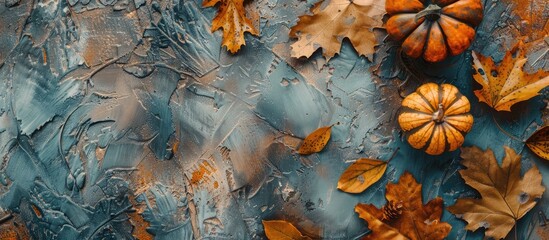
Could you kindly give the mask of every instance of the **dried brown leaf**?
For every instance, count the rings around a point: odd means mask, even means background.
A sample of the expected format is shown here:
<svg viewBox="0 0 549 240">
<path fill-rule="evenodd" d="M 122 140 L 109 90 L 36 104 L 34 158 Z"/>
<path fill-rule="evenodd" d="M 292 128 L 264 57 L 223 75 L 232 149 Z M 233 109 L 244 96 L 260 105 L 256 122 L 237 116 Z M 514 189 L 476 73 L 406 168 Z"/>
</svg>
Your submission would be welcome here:
<svg viewBox="0 0 549 240">
<path fill-rule="evenodd" d="M 459 171 L 466 184 L 477 190 L 481 194 L 481 199 L 466 198 L 458 199 L 455 205 L 448 207 L 449 211 L 468 222 L 466 229 L 472 231 L 482 227 L 486 229 L 485 236 L 503 240 L 515 224 L 517 220 L 524 216 L 528 211 L 534 207 L 546 188 L 541 185 L 542 177 L 536 165 L 526 171 L 521 180 L 520 171 L 521 173 L 520 155 L 516 154 L 512 148 L 504 147 L 505 155 L 500 168 L 491 150 L 483 151 L 477 147 L 471 147 L 469 148 L 462 148 L 462 164 L 467 168 Z"/>
<path fill-rule="evenodd" d="M 374 53 L 374 47 L 376 43 L 376 39 L 372 28 L 379 27 L 382 25 L 382 18 L 385 12 L 384 7 L 384 1 L 380 0 L 327 0 L 315 4 L 311 9 L 312 15 L 305 15 L 300 17 L 298 24 L 291 29 L 290 36 L 299 38 L 292 46 L 291 56 L 296 58 L 303 57 L 309 57 L 319 48 L 323 48 L 323 55 L 328 60 L 340 51 L 342 40 L 348 38 L 359 55 L 370 56 Z"/>
<path fill-rule="evenodd" d="M 440 240 L 444 239 L 451 230 L 451 225 L 440 220 L 443 210 L 443 203 L 440 197 L 434 199 L 423 205 L 421 189 L 422 185 L 418 183 L 410 173 L 405 172 L 401 177 L 398 183 L 394 184 L 387 184 L 386 194 L 387 204 L 383 208 L 379 209 L 370 204 L 358 204 L 355 209 L 359 216 L 368 222 L 368 227 L 373 231 L 364 237 L 365 240 L 391 239 L 408 239 L 417 240 L 421 239 Z M 394 211 L 395 207 L 392 207 L 397 203 L 398 211 Z"/>
<path fill-rule="evenodd" d="M 236 53 L 245 43 L 244 36 L 246 31 L 253 35 L 259 35 L 259 31 L 254 27 L 250 19 L 246 15 L 244 7 L 244 0 L 204 0 L 202 5 L 205 7 L 212 7 L 219 3 L 220 3 L 218 12 L 216 16 L 212 21 L 212 25 L 211 32 L 215 31 L 222 27 L 223 31 L 223 36 L 222 45 L 226 47 L 232 53 Z"/>
</svg>

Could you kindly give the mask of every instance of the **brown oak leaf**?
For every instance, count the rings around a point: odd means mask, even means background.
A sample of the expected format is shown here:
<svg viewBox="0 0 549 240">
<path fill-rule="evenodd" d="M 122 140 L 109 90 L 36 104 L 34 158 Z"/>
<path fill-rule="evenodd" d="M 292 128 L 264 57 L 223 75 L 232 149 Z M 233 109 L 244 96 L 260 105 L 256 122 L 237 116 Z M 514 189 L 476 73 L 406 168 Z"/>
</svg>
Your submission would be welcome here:
<svg viewBox="0 0 549 240">
<path fill-rule="evenodd" d="M 292 44 L 291 56 L 296 58 L 303 57 L 309 57 L 319 48 L 323 48 L 323 55 L 328 60 L 340 51 L 342 40 L 348 38 L 359 55 L 370 56 L 374 53 L 374 47 L 377 42 L 372 28 L 382 26 L 382 17 L 385 12 L 383 0 L 327 0 L 316 3 L 311 9 L 312 15 L 305 15 L 300 17 L 297 25 L 291 28 L 290 36 L 298 39 L 298 41 Z"/>
<path fill-rule="evenodd" d="M 519 43 L 512 51 L 507 52 L 502 62 L 497 67 L 491 58 L 473 52 L 474 61 L 473 65 L 476 70 L 473 77 L 483 88 L 474 92 L 481 102 L 485 102 L 490 106 L 498 111 L 511 111 L 511 106 L 519 102 L 527 100 L 538 95 L 538 92 L 549 85 L 549 73 L 541 70 L 534 74 L 528 74 L 523 71 L 523 67 L 527 60 L 524 54 L 522 43 Z M 512 57 L 516 52 L 516 58 Z"/>
<path fill-rule="evenodd" d="M 387 204 L 380 209 L 371 204 L 358 204 L 355 209 L 359 216 L 368 222 L 371 233 L 362 238 L 366 240 L 393 239 L 406 239 L 417 240 L 421 239 L 440 240 L 444 239 L 451 230 L 451 225 L 440 220 L 443 210 L 443 202 L 440 196 L 423 205 L 422 196 L 422 185 L 418 183 L 410 173 L 406 172 L 400 177 L 399 183 L 386 185 L 386 194 Z"/>
<path fill-rule="evenodd" d="M 521 166 L 520 155 L 516 154 L 512 148 L 504 147 L 505 155 L 500 168 L 491 150 L 483 151 L 477 147 L 470 147 L 468 148 L 462 148 L 461 156 L 463 159 L 461 163 L 467 168 L 459 171 L 466 184 L 477 190 L 480 193 L 481 199 L 465 198 L 458 199 L 455 205 L 448 207 L 449 211 L 468 222 L 466 229 L 472 231 L 482 227 L 486 229 L 485 236 L 497 239 L 503 239 L 511 230 L 518 220 L 536 205 L 537 201 L 546 189 L 541 185 L 542 177 L 536 165 L 526 171 L 521 180 Z"/>
<path fill-rule="evenodd" d="M 253 35 L 259 35 L 259 31 L 254 27 L 250 19 L 246 15 L 244 7 L 244 0 L 203 0 L 203 7 L 212 7 L 219 3 L 220 3 L 217 15 L 214 19 L 213 18 L 211 32 L 215 31 L 222 27 L 223 31 L 223 36 L 222 45 L 226 47 L 231 53 L 235 53 L 245 44 L 244 35 L 246 31 Z"/>
</svg>

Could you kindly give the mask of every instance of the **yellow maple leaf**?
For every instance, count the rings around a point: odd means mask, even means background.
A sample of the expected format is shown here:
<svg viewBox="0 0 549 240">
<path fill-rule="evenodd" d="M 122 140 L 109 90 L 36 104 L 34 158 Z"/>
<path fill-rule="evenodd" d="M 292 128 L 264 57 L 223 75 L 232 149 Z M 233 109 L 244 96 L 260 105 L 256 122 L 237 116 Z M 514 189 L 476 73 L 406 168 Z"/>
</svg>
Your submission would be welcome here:
<svg viewBox="0 0 549 240">
<path fill-rule="evenodd" d="M 524 216 L 528 211 L 534 207 L 546 188 L 541 185 L 542 177 L 538 169 L 535 165 L 527 171 L 521 180 L 521 166 L 520 155 L 516 154 L 512 148 L 504 147 L 505 155 L 500 168 L 491 150 L 483 151 L 477 147 L 471 147 L 469 148 L 462 148 L 462 163 L 467 169 L 458 171 L 467 184 L 477 190 L 481 194 L 481 199 L 466 198 L 458 199 L 455 205 L 448 207 L 449 211 L 468 222 L 466 229 L 472 231 L 482 227 L 486 229 L 485 236 L 503 240 L 515 224 L 517 220 Z"/>
<path fill-rule="evenodd" d="M 223 31 L 223 38 L 222 45 L 226 47 L 232 53 L 236 53 L 245 43 L 244 36 L 245 32 L 258 36 L 259 32 L 253 25 L 250 19 L 247 18 L 244 6 L 244 0 L 204 0 L 203 7 L 212 7 L 219 3 L 220 3 L 217 15 L 212 21 L 212 25 L 211 32 L 215 31 L 222 27 Z"/>
<path fill-rule="evenodd" d="M 371 204 L 358 204 L 355 209 L 359 216 L 368 222 L 371 233 L 365 236 L 363 240 L 395 239 L 396 240 L 405 239 L 418 240 L 422 239 L 437 240 L 443 240 L 449 233 L 452 226 L 440 220 L 443 210 L 443 202 L 440 196 L 423 205 L 422 196 L 422 185 L 418 183 L 410 173 L 406 172 L 400 178 L 399 182 L 395 184 L 387 184 L 386 193 L 387 204 L 380 209 Z"/>
<path fill-rule="evenodd" d="M 496 67 L 494 61 L 489 57 L 473 52 L 474 61 L 473 65 L 476 70 L 473 77 L 483 88 L 479 90 L 475 90 L 475 94 L 479 99 L 479 101 L 486 103 L 493 108 L 499 111 L 511 111 L 511 106 L 516 103 L 527 100 L 538 95 L 538 92 L 549 85 L 549 73 L 541 70 L 534 74 L 528 74 L 523 71 L 523 66 L 527 61 L 522 48 L 522 43 L 520 43 L 514 50 L 507 52 L 503 60 L 500 65 Z M 515 51 L 517 56 L 513 58 Z"/>
<path fill-rule="evenodd" d="M 369 56 L 374 53 L 374 48 L 376 39 L 372 28 L 382 26 L 382 17 L 385 12 L 383 0 L 326 0 L 318 3 L 313 6 L 311 10 L 313 15 L 305 15 L 300 17 L 297 25 L 291 28 L 290 36 L 299 40 L 291 45 L 292 49 L 291 54 L 292 57 L 309 57 L 319 48 L 323 48 L 323 55 L 328 60 L 338 53 L 341 47 L 341 43 L 344 38 L 348 38 L 351 42 L 357 52 L 361 55 Z"/>
</svg>

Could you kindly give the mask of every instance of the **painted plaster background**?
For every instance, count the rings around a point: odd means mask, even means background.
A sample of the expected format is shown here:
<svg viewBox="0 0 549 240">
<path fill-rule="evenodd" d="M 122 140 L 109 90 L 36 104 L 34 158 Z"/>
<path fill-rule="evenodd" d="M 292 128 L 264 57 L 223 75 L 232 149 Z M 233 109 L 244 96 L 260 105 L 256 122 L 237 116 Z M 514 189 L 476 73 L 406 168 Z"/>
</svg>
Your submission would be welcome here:
<svg viewBox="0 0 549 240">
<path fill-rule="evenodd" d="M 260 31 L 260 37 L 246 36 L 247 45 L 233 56 L 220 47 L 221 32 L 209 32 L 216 8 L 201 8 L 201 1 L 109 0 L 0 0 L 0 200 L 0 238 L 29 239 L 265 239 L 261 219 L 282 219 L 292 222 L 308 236 L 327 239 L 356 239 L 368 232 L 366 223 L 353 212 L 357 202 L 384 203 L 384 186 L 408 170 L 422 183 L 424 201 L 441 195 L 447 207 L 459 197 L 478 195 L 475 191 L 465 186 L 458 174 L 459 151 L 433 157 L 410 148 L 404 140 L 395 120 L 402 97 L 424 82 L 447 82 L 456 85 L 471 101 L 475 124 L 464 144 L 493 149 L 501 160 L 504 144 L 522 153 L 524 168 L 536 163 L 543 174 L 545 187 L 549 187 L 549 165 L 500 131 L 494 121 L 516 137 L 527 138 L 539 126 L 549 121 L 547 105 L 549 93 L 514 106 L 513 113 L 496 113 L 474 96 L 470 51 L 437 64 L 430 64 L 398 58 L 398 48 L 391 41 L 379 46 L 374 56 L 360 58 L 346 40 L 339 55 L 327 62 L 318 52 L 309 59 L 289 58 L 289 29 L 316 1 L 255 0 L 247 4 L 247 9 Z M 501 60 L 505 48 L 514 44 L 516 37 L 510 29 L 518 29 L 510 14 L 512 7 L 498 0 L 484 2 L 485 16 L 472 49 Z M 381 180 L 362 194 L 346 194 L 335 189 L 339 176 L 352 160 L 361 157 L 388 158 L 396 148 L 400 149 Z M 518 223 L 518 239 L 543 239 L 549 230 L 549 226 L 541 226 L 540 213 L 549 216 L 549 198 L 546 193 L 538 205 Z M 300 157 L 294 150 L 306 135 L 321 126 L 335 124 L 332 139 L 323 153 Z M 481 239 L 484 234 L 465 232 L 463 221 L 444 211 L 443 220 L 454 226 L 448 239 Z M 529 67 L 549 69 L 547 47 L 540 44 L 540 50 L 531 52 Z M 383 29 L 375 29 L 381 43 L 384 38 Z"/>
</svg>

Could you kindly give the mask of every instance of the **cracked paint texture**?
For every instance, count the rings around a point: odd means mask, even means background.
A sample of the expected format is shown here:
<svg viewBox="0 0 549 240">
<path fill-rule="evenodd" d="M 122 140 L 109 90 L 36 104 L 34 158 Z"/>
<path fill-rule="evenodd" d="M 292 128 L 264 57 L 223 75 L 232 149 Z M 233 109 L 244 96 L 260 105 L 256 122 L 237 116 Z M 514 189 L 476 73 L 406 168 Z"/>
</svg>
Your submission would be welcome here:
<svg viewBox="0 0 549 240">
<path fill-rule="evenodd" d="M 424 202 L 440 195 L 448 207 L 458 198 L 479 196 L 474 190 L 465 186 L 457 171 L 460 167 L 458 151 L 434 157 L 411 148 L 402 136 L 396 118 L 402 97 L 424 82 L 452 83 L 470 99 L 475 123 L 464 144 L 494 149 L 498 160 L 503 156 L 503 145 L 510 146 L 523 155 L 522 166 L 528 168 L 535 163 L 540 168 L 545 186 L 549 186 L 549 164 L 533 155 L 523 144 L 510 138 L 499 130 L 494 121 L 512 135 L 525 139 L 540 126 L 549 123 L 548 92 L 514 107 L 512 113 L 499 113 L 478 102 L 472 91 L 479 88 L 472 80 L 471 49 L 501 61 L 505 49 L 512 45 L 515 37 L 510 29 L 519 28 L 510 17 L 510 6 L 502 1 L 485 1 L 485 19 L 478 28 L 476 40 L 467 53 L 433 64 L 400 58 L 397 44 L 386 41 L 383 29 L 374 29 L 380 43 L 372 61 L 358 55 L 348 41 L 344 40 L 340 53 L 328 62 L 317 52 L 307 60 L 289 57 L 289 29 L 316 1 L 253 0 L 245 5 L 252 21 L 260 30 L 259 38 L 246 34 L 246 45 L 234 56 L 221 47 L 221 31 L 209 31 L 216 8 L 202 8 L 200 0 L 0 0 L 0 192 L 0 239 L 265 239 L 262 220 L 282 219 L 291 222 L 305 234 L 314 238 L 333 239 L 356 239 L 368 233 L 367 224 L 354 213 L 354 206 L 360 202 L 384 205 L 384 185 L 397 180 L 404 171 L 410 171 L 423 186 Z M 398 148 L 398 152 L 380 181 L 361 194 L 348 194 L 337 190 L 337 180 L 352 160 L 362 157 L 386 159 Z M 549 216 L 549 198 L 546 193 L 536 207 L 517 224 L 519 239 L 547 239 L 547 227 L 542 226 L 542 215 Z M 329 145 L 319 154 L 300 156 L 295 151 L 305 136 L 319 127 L 335 123 Z M 464 231 L 465 223 L 445 211 L 441 219 L 454 227 L 447 239 L 482 239 L 483 233 Z M 540 42 L 529 54 L 529 69 L 548 68 L 547 42 Z"/>
</svg>

